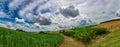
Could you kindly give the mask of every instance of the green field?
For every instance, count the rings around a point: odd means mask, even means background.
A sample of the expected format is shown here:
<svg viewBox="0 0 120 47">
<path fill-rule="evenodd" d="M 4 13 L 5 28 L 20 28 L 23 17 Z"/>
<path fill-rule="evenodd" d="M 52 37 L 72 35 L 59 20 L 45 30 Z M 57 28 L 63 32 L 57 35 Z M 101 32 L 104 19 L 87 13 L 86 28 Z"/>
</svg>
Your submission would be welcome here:
<svg viewBox="0 0 120 47">
<path fill-rule="evenodd" d="M 61 43 L 63 42 L 64 37 L 59 34 L 35 34 L 31 33 L 21 32 L 17 31 L 4 28 L 0 27 L 0 47 L 56 47 Z"/>
<path fill-rule="evenodd" d="M 54 33 L 56 32 L 49 33 L 41 32 L 40 34 L 36 33 L 34 33 L 22 32 L 13 30 L 0 27 L 0 47 L 58 47 L 61 45 L 59 44 L 64 44 L 73 43 L 73 41 L 65 41 L 64 36 L 66 36 L 70 37 L 74 40 L 75 38 L 75 41 L 79 42 L 83 42 L 86 47 L 120 47 L 120 26 L 117 25 L 120 25 L 120 24 L 111 25 L 111 23 L 107 24 L 104 25 L 104 24 L 93 26 L 81 27 L 70 29 L 70 31 L 65 30 L 57 31 L 61 33 Z M 104 27 L 105 25 L 106 27 L 106 28 Z M 70 45 L 66 46 L 69 47 L 69 46 Z M 61 42 L 66 42 L 64 43 Z M 62 34 L 64 35 L 61 35 Z"/>
</svg>

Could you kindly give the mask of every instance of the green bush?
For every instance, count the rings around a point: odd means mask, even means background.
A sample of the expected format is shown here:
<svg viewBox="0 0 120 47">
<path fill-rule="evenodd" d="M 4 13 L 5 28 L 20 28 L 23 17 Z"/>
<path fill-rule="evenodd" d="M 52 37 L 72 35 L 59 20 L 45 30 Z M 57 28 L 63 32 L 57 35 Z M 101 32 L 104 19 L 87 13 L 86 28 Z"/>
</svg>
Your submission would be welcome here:
<svg viewBox="0 0 120 47">
<path fill-rule="evenodd" d="M 26 32 L 20 29 L 16 29 L 16 31 L 24 32 Z"/>
<path fill-rule="evenodd" d="M 105 28 L 93 28 L 94 31 L 96 31 L 96 35 L 101 35 L 107 33 L 107 29 Z"/>
<path fill-rule="evenodd" d="M 74 33 L 75 35 L 75 32 L 62 32 L 64 35 L 69 36 L 73 36 Z"/>
<path fill-rule="evenodd" d="M 77 28 L 71 29 L 74 31 L 68 32 L 63 32 L 64 35 L 70 36 L 77 39 L 78 40 L 79 40 L 85 43 L 89 43 L 94 36 L 101 35 L 107 33 L 107 29 L 103 28 L 96 28 L 88 27 L 85 27 L 81 28 Z"/>
<path fill-rule="evenodd" d="M 40 31 L 39 34 L 48 34 L 46 32 L 42 31 Z"/>
</svg>

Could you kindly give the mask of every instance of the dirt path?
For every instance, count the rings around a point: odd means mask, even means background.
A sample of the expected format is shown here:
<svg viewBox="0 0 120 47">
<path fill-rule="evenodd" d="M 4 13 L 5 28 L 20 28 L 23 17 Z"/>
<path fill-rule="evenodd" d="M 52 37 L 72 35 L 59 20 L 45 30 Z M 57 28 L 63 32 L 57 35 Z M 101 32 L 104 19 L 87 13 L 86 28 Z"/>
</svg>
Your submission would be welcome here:
<svg viewBox="0 0 120 47">
<path fill-rule="evenodd" d="M 66 36 L 64 36 L 64 42 L 59 46 L 62 47 L 85 47 L 85 45 L 81 43 L 70 37 Z"/>
</svg>

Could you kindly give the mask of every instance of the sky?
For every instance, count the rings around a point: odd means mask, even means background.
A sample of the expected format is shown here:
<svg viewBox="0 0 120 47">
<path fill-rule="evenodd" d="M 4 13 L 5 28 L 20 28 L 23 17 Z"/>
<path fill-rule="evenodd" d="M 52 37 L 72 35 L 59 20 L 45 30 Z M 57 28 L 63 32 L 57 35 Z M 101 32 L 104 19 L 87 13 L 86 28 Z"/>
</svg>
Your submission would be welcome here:
<svg viewBox="0 0 120 47">
<path fill-rule="evenodd" d="M 85 26 L 89 25 L 98 24 L 101 22 L 113 19 L 119 18 L 120 14 L 120 0 L 0 0 L 0 26 L 12 29 L 19 29 L 30 32 L 37 31 L 35 32 L 40 31 L 52 31 L 64 29 L 68 29 L 78 27 Z"/>
</svg>

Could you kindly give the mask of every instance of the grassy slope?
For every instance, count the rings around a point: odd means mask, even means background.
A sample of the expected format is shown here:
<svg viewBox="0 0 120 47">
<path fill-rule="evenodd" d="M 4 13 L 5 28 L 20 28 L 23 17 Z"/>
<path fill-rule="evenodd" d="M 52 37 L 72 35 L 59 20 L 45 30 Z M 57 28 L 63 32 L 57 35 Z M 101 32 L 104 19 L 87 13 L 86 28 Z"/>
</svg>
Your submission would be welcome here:
<svg viewBox="0 0 120 47">
<path fill-rule="evenodd" d="M 0 47 L 4 47 L 2 46 L 7 47 L 54 47 L 61 41 L 63 41 L 63 37 L 61 35 L 55 34 L 37 34 L 27 33 L 15 31 L 3 28 L 0 27 Z M 116 21 L 112 20 L 114 21 L 105 22 L 94 27 L 102 28 L 106 28 L 109 29 L 110 33 L 104 36 L 97 37 L 99 38 L 97 39 L 91 43 L 89 43 L 91 44 L 87 46 L 90 47 L 120 47 L 119 43 L 120 45 L 120 39 L 119 41 L 120 38 L 120 20 L 114 20 Z M 119 31 L 115 31 L 115 30 L 119 30 Z M 71 43 L 73 42 L 69 42 L 67 43 Z"/>
<path fill-rule="evenodd" d="M 91 39 L 99 35 L 102 35 L 107 33 L 108 32 L 107 29 L 103 28 L 92 28 L 92 26 L 87 27 L 77 28 L 71 29 L 74 31 L 68 32 L 62 32 L 64 35 L 69 36 L 83 42 L 87 44 L 91 41 Z"/>
<path fill-rule="evenodd" d="M 95 40 L 89 45 L 87 46 L 90 47 L 120 47 L 120 20 L 114 20 L 116 21 L 111 21 L 100 24 L 95 27 L 104 28 L 105 28 L 109 29 L 110 33 L 104 36 L 100 36 L 97 40 Z"/>
<path fill-rule="evenodd" d="M 99 43 L 101 45 L 99 46 L 108 47 L 120 47 L 120 31 L 116 31 L 114 32 L 113 32 L 104 37 L 105 40 L 104 40 Z"/>
<path fill-rule="evenodd" d="M 21 32 L 12 30 L 0 27 L 0 47 L 56 47 L 57 45 L 63 41 L 63 36 L 62 36 L 58 34 L 36 34 Z"/>
<path fill-rule="evenodd" d="M 98 39 L 94 41 L 89 45 L 87 46 L 90 47 L 120 47 L 120 31 L 115 31 L 113 32 L 112 32 L 104 36 L 99 37 Z"/>
<path fill-rule="evenodd" d="M 120 45 L 120 20 L 119 19 L 117 20 L 113 20 L 105 22 L 102 23 L 95 26 L 92 26 L 96 28 L 96 27 L 99 28 L 104 28 L 108 29 L 108 30 L 110 33 L 100 36 L 97 36 L 97 38 L 93 40 L 91 41 L 93 42 L 89 42 L 91 43 L 86 46 L 89 47 L 120 47 L 119 43 Z M 73 31 L 77 30 L 76 31 L 82 30 L 80 31 L 84 31 L 79 28 L 74 28 Z M 66 34 L 71 34 L 72 33 L 68 33 Z M 77 33 L 75 34 L 79 34 L 81 33 Z M 67 32 L 66 30 L 65 32 Z M 83 26 L 83 28 L 84 28 L 84 27 Z M 85 30 L 86 30 L 86 29 L 85 28 Z M 117 31 L 116 32 L 116 30 L 117 30 Z M 68 30 L 68 32 L 69 32 L 69 31 Z M 73 33 L 72 34 L 73 36 Z M 72 35 L 70 35 L 70 36 L 71 36 Z M 78 37 L 79 37 L 79 36 L 78 35 Z M 75 29 L 75 30 L 74 30 L 74 29 Z"/>
</svg>

